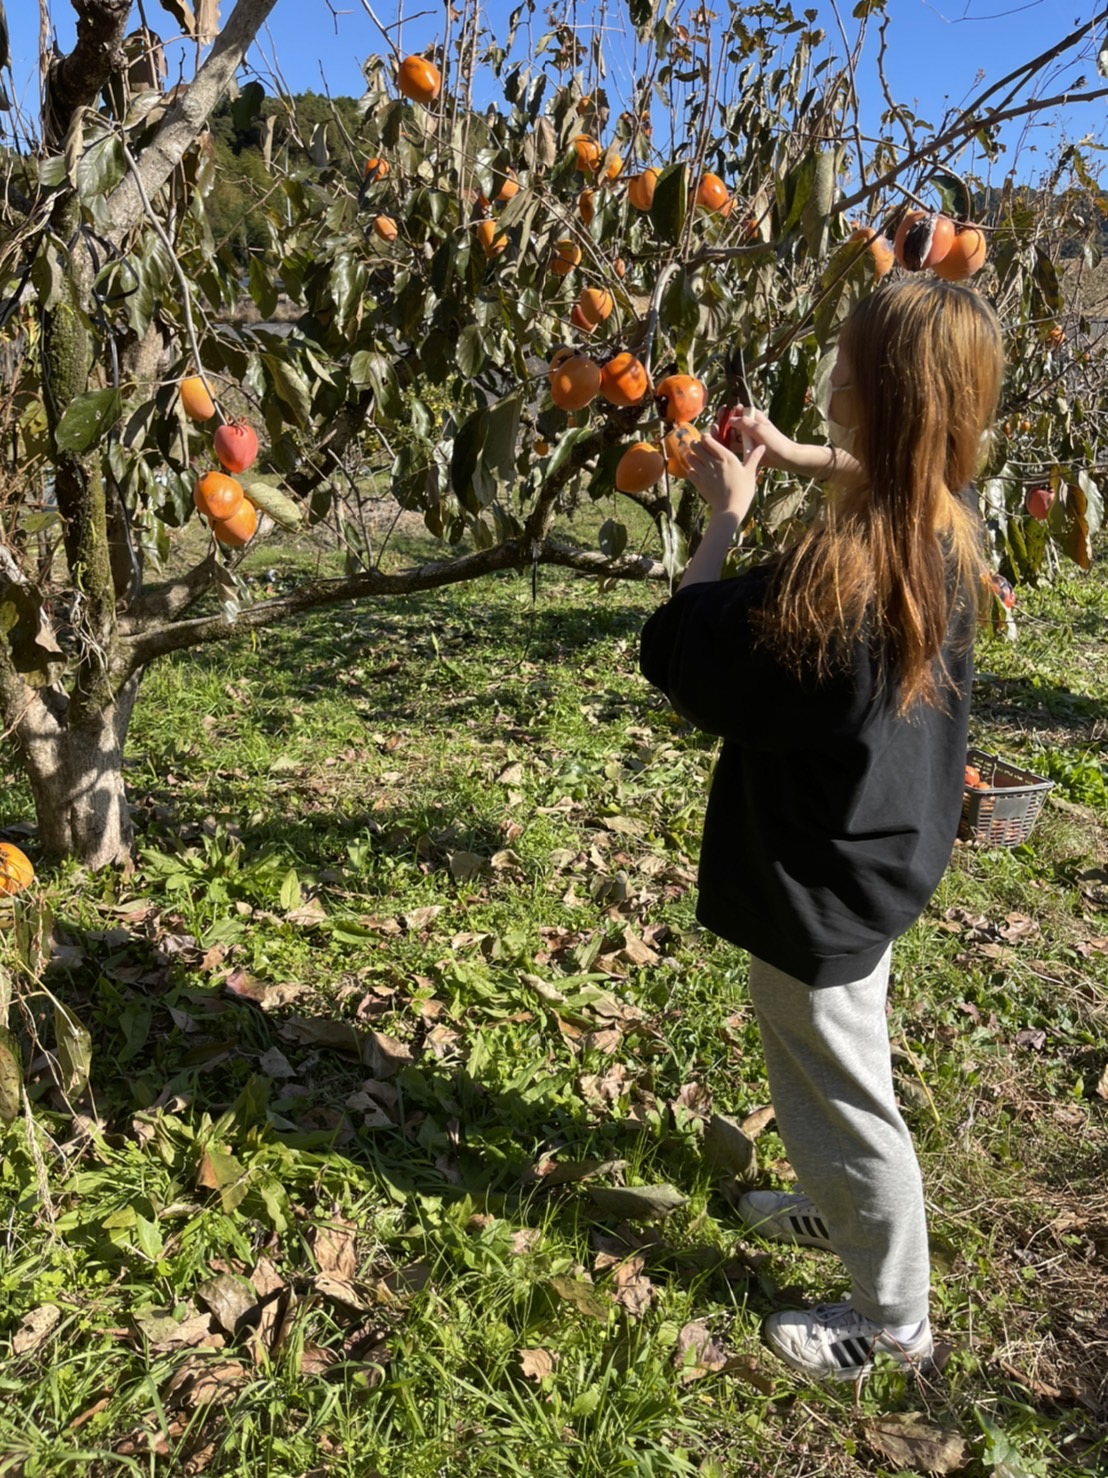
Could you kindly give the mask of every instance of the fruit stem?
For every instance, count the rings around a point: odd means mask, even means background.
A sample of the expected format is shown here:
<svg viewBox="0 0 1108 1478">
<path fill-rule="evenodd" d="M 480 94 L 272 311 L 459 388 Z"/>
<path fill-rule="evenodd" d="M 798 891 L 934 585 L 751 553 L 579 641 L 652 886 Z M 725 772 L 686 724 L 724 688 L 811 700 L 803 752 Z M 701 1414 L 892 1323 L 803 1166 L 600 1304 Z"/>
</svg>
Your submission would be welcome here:
<svg viewBox="0 0 1108 1478">
<path fill-rule="evenodd" d="M 120 127 L 119 138 L 122 154 L 133 175 L 145 214 L 166 251 L 181 290 L 186 331 L 197 374 L 201 380 L 215 407 L 215 413 L 220 423 L 226 424 L 226 420 L 203 370 L 199 346 L 191 309 L 192 294 L 190 285 L 168 236 L 152 207 L 138 166 L 127 145 L 125 133 Z"/>
</svg>

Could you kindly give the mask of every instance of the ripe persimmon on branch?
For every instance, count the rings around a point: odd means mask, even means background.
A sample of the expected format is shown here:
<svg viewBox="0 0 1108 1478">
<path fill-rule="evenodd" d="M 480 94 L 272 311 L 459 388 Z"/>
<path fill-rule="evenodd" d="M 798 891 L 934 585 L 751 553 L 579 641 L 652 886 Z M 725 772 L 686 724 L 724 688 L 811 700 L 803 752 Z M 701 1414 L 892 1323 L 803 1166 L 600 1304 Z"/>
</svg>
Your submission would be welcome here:
<svg viewBox="0 0 1108 1478">
<path fill-rule="evenodd" d="M 936 240 L 960 273 L 977 268 L 984 241 L 953 217 L 978 213 L 989 257 L 974 279 L 1005 305 L 1012 342 L 1009 416 L 987 472 L 994 562 L 1011 584 L 1046 573 L 1061 556 L 1084 562 L 1100 516 L 1100 491 L 1089 474 L 1108 430 L 1101 362 L 1086 355 L 1063 252 L 1094 251 L 1092 161 L 1076 146 L 1032 209 L 1011 184 L 998 196 L 962 157 L 978 128 L 1050 106 L 1031 90 L 1092 33 L 1078 29 L 902 148 L 863 135 L 858 88 L 867 25 L 839 26 L 845 59 L 785 4 L 700 11 L 681 21 L 639 2 L 627 37 L 557 21 L 535 53 L 483 27 L 481 9 L 405 16 L 403 36 L 374 3 L 341 18 L 366 53 L 362 100 L 289 94 L 274 61 L 267 91 L 243 66 L 260 24 L 290 0 L 238 0 L 220 30 L 209 2 L 192 29 L 214 28 L 208 53 L 182 48 L 169 88 L 157 59 L 178 43 L 155 34 L 148 0 L 133 33 L 125 0 L 79 0 L 76 44 L 50 62 L 38 124 L 7 129 L 0 268 L 0 731 L 11 732 L 36 804 L 40 848 L 98 864 L 126 857 L 132 837 L 121 764 L 143 668 L 162 655 L 252 632 L 341 600 L 377 600 L 549 564 L 594 580 L 674 578 L 697 535 L 698 501 L 681 478 L 681 451 L 720 403 L 752 395 L 790 435 L 821 437 L 817 401 L 843 315 L 892 265 L 875 227 L 893 230 L 906 198 L 928 213 L 903 269 L 937 261 Z M 329 573 L 260 599 L 244 569 L 319 534 Z M 747 542 L 771 550 L 807 515 L 806 493 L 771 473 Z M 595 397 L 571 406 L 552 396 L 546 370 L 560 345 L 572 350 Z M 407 562 L 394 556 L 372 513 L 422 519 L 429 548 Z M 685 420 L 650 394 L 651 371 L 707 388 Z M 969 204 L 941 226 L 930 221 L 945 189 Z M 1034 478 L 1037 532 L 1026 538 L 1027 479 Z M 161 0 L 174 29 L 193 12 Z"/>
</svg>

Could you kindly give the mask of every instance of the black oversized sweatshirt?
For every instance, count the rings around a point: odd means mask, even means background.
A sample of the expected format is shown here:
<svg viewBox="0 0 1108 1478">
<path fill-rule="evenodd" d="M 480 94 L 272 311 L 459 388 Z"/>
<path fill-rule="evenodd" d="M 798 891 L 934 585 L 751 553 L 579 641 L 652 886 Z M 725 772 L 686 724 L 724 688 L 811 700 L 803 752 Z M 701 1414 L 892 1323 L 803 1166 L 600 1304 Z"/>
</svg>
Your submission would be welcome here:
<svg viewBox="0 0 1108 1478">
<path fill-rule="evenodd" d="M 763 564 L 729 580 L 686 586 L 649 618 L 641 637 L 640 670 L 694 726 L 724 739 L 709 794 L 699 867 L 698 920 L 712 931 L 812 987 L 831 986 L 862 978 L 872 970 L 890 942 L 920 917 L 949 860 L 961 813 L 972 672 L 970 616 L 953 622 L 943 656 L 949 680 L 940 707 L 921 705 L 899 718 L 890 695 L 882 690 L 867 642 L 859 640 L 843 670 L 824 680 L 796 678 L 755 638 L 750 617 L 765 597 L 769 568 Z"/>
</svg>

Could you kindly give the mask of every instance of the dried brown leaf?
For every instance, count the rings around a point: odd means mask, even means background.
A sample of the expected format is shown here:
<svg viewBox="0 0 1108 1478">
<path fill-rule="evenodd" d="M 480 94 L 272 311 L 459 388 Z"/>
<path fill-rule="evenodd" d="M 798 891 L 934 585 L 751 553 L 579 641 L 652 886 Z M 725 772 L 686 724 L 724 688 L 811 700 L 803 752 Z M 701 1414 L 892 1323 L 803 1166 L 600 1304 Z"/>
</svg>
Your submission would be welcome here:
<svg viewBox="0 0 1108 1478">
<path fill-rule="evenodd" d="M 354 1277 L 357 1267 L 356 1237 L 357 1229 L 354 1223 L 344 1218 L 336 1217 L 316 1228 L 313 1240 L 313 1249 L 320 1272 L 348 1281 Z"/>
<path fill-rule="evenodd" d="M 405 913 L 400 916 L 400 921 L 404 928 L 411 932 L 417 932 L 427 927 L 442 911 L 444 905 L 427 905 Z"/>
<path fill-rule="evenodd" d="M 149 1343 L 151 1350 L 161 1352 L 200 1346 L 208 1341 L 211 1331 L 211 1319 L 208 1313 L 190 1313 L 179 1319 L 172 1314 L 153 1310 L 149 1310 L 136 1315 L 134 1321 L 138 1330 Z"/>
<path fill-rule="evenodd" d="M 267 983 L 259 980 L 244 969 L 239 968 L 232 971 L 223 982 L 223 989 L 236 998 L 251 1001 L 264 1011 L 273 1011 L 284 1007 L 306 992 L 308 988 L 305 984 L 288 982 L 276 983 Z"/>
<path fill-rule="evenodd" d="M 965 1466 L 970 1457 L 965 1440 L 956 1429 L 942 1426 L 929 1420 L 919 1412 L 902 1412 L 884 1415 L 862 1422 L 862 1431 L 866 1441 L 880 1455 L 900 1467 L 931 1473 L 945 1474 Z"/>
<path fill-rule="evenodd" d="M 651 1220 L 661 1218 L 686 1205 L 688 1198 L 670 1184 L 661 1184 L 652 1186 L 624 1187 L 591 1187 L 589 1193 L 591 1200 L 605 1212 L 634 1220 Z"/>
<path fill-rule="evenodd" d="M 432 1275 L 431 1264 L 425 1259 L 420 1259 L 399 1269 L 395 1269 L 380 1280 L 379 1289 L 394 1296 L 409 1296 L 417 1293 L 430 1283 Z"/>
<path fill-rule="evenodd" d="M 250 1281 L 260 1299 L 265 1299 L 285 1286 L 286 1282 L 270 1259 L 263 1255 L 258 1260 L 250 1276 Z"/>
<path fill-rule="evenodd" d="M 29 1311 L 20 1322 L 12 1338 L 12 1352 L 17 1356 L 27 1356 L 36 1354 L 48 1341 L 61 1319 L 61 1311 L 56 1305 L 46 1304 Z"/>
<path fill-rule="evenodd" d="M 334 1302 L 340 1303 L 359 1312 L 369 1312 L 371 1306 L 351 1281 L 320 1272 L 312 1280 L 313 1289 L 322 1296 Z"/>
<path fill-rule="evenodd" d="M 252 1318 L 258 1310 L 258 1292 L 248 1280 L 234 1273 L 222 1272 L 198 1285 L 196 1292 L 199 1299 L 210 1311 L 221 1328 L 232 1337 L 239 1333 L 244 1322 Z"/>
<path fill-rule="evenodd" d="M 644 1275 L 645 1259 L 640 1253 L 619 1263 L 612 1271 L 612 1294 L 616 1302 L 633 1318 L 639 1318 L 646 1312 L 657 1292 L 655 1285 Z"/>
<path fill-rule="evenodd" d="M 550 1279 L 550 1286 L 558 1296 L 589 1317 L 603 1321 L 607 1319 L 611 1306 L 610 1300 L 607 1295 L 600 1292 L 589 1282 L 567 1275 L 558 1275 Z"/>
<path fill-rule="evenodd" d="M 278 1293 L 262 1304 L 258 1329 L 252 1344 L 254 1356 L 258 1363 L 263 1363 L 265 1358 L 277 1354 L 285 1343 L 291 1330 L 298 1299 L 293 1289 L 285 1284 Z"/>
<path fill-rule="evenodd" d="M 525 1348 L 519 1350 L 521 1372 L 525 1378 L 540 1381 L 553 1373 L 555 1361 L 553 1355 L 545 1349 L 539 1348 Z"/>
<path fill-rule="evenodd" d="M 742 1119 L 740 1126 L 744 1133 L 755 1139 L 766 1127 L 774 1121 L 775 1115 L 772 1104 L 768 1104 L 752 1111 Z"/>
<path fill-rule="evenodd" d="M 692 1114 L 701 1117 L 705 1117 L 711 1112 L 712 1104 L 712 1097 L 711 1090 L 704 1086 L 693 1081 L 682 1086 L 678 1093 L 674 1102 L 682 1107 Z"/>
<path fill-rule="evenodd" d="M 678 1337 L 674 1361 L 681 1383 L 687 1383 L 723 1369 L 727 1363 L 728 1357 L 722 1345 L 717 1342 L 704 1322 L 692 1321 L 682 1327 Z"/>
<path fill-rule="evenodd" d="M 173 1373 L 161 1391 L 168 1407 L 191 1409 L 210 1405 L 225 1406 L 230 1404 L 249 1379 L 246 1366 L 241 1361 L 209 1360 L 195 1354 L 187 1357 Z"/>
<path fill-rule="evenodd" d="M 741 1177 L 751 1177 L 757 1172 L 757 1152 L 753 1138 L 730 1116 L 714 1113 L 707 1124 L 703 1139 L 703 1154 L 706 1161 L 716 1168 L 728 1171 Z"/>
<path fill-rule="evenodd" d="M 413 1058 L 410 1048 L 395 1036 L 365 1028 L 362 1061 L 376 1079 L 383 1080 L 395 1076 L 402 1067 L 412 1062 Z"/>
</svg>

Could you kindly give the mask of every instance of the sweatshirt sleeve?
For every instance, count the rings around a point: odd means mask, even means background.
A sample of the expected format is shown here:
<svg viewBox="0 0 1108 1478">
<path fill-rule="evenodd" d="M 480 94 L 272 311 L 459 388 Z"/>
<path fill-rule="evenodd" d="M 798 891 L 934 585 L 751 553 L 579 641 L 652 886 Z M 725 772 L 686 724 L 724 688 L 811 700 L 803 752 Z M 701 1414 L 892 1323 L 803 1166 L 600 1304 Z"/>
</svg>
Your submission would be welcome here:
<svg viewBox="0 0 1108 1478">
<path fill-rule="evenodd" d="M 640 637 L 640 669 L 646 680 L 666 694 L 678 714 L 704 732 L 757 749 L 784 751 L 810 748 L 815 740 L 858 731 L 873 701 L 874 689 L 867 653 L 860 647 L 851 669 L 823 680 L 801 679 L 788 671 L 755 638 L 750 617 L 765 588 L 764 576 L 756 569 L 730 580 L 693 585 L 678 592 L 649 618 Z"/>
</svg>

